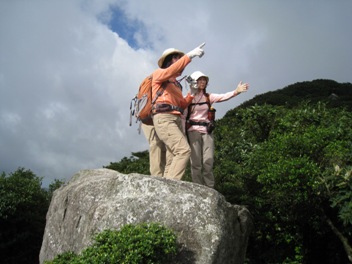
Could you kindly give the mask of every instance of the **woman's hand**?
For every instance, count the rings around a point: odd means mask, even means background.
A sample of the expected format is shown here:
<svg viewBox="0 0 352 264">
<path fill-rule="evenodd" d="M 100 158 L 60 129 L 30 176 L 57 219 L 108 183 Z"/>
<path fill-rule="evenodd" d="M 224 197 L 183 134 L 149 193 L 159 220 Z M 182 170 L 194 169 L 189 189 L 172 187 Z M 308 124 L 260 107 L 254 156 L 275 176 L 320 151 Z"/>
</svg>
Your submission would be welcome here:
<svg viewBox="0 0 352 264">
<path fill-rule="evenodd" d="M 238 85 L 235 91 L 234 92 L 235 95 L 239 94 L 243 92 L 246 92 L 249 88 L 249 84 L 247 83 L 242 83 L 242 80 Z"/>
</svg>

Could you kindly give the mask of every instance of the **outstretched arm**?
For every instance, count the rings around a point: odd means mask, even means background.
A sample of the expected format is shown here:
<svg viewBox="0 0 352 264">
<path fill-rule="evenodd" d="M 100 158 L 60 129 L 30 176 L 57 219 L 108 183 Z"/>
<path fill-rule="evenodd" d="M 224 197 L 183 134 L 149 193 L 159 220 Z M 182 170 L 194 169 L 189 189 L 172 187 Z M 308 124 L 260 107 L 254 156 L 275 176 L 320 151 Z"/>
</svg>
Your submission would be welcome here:
<svg viewBox="0 0 352 264">
<path fill-rule="evenodd" d="M 242 80 L 237 86 L 235 90 L 233 91 L 222 94 L 218 94 L 210 93 L 210 102 L 211 104 L 216 103 L 218 103 L 226 101 L 240 94 L 241 93 L 246 92 L 249 88 L 249 84 L 247 83 L 242 83 Z"/>
</svg>

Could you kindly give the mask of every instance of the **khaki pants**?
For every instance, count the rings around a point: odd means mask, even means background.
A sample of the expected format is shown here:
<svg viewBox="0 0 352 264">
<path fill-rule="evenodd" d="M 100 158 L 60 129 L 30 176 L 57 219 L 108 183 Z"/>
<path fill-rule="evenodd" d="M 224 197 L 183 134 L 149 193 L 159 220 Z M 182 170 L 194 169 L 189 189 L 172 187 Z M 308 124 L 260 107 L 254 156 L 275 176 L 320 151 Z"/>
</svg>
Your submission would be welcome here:
<svg viewBox="0 0 352 264">
<path fill-rule="evenodd" d="M 161 176 L 161 178 L 164 174 L 166 162 L 166 147 L 164 143 L 160 140 L 155 131 L 155 129 L 153 125 L 147 125 L 142 123 L 142 129 L 147 140 L 149 144 L 149 156 L 150 170 L 150 174 L 154 176 Z"/>
<path fill-rule="evenodd" d="M 213 172 L 214 154 L 214 143 L 213 134 L 207 134 L 200 133 L 196 131 L 191 131 L 193 132 L 188 132 L 188 137 L 191 150 L 191 159 L 190 157 L 191 165 L 191 169 L 192 181 L 209 187 L 213 188 L 215 183 Z M 203 176 L 201 175 L 203 171 Z"/>
<path fill-rule="evenodd" d="M 166 171 L 164 175 L 167 178 L 181 180 L 184 174 L 187 164 L 189 160 L 191 151 L 188 143 L 187 139 L 182 131 L 182 124 L 181 117 L 176 115 L 165 113 L 161 113 L 153 116 L 153 120 L 156 132 L 159 137 L 165 144 L 169 152 L 166 164 Z"/>
</svg>

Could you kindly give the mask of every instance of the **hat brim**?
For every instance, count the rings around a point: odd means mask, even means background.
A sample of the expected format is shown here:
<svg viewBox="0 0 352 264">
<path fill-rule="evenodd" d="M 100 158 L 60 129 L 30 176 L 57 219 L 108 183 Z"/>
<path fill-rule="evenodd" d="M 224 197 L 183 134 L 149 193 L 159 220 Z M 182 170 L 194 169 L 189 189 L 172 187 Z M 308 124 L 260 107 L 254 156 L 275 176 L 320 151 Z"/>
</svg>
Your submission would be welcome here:
<svg viewBox="0 0 352 264">
<path fill-rule="evenodd" d="M 184 52 L 174 49 L 173 49 L 168 52 L 164 52 L 163 54 L 158 61 L 158 66 L 161 68 L 163 64 L 166 57 L 172 54 L 181 54 L 179 55 L 184 56 Z"/>
</svg>

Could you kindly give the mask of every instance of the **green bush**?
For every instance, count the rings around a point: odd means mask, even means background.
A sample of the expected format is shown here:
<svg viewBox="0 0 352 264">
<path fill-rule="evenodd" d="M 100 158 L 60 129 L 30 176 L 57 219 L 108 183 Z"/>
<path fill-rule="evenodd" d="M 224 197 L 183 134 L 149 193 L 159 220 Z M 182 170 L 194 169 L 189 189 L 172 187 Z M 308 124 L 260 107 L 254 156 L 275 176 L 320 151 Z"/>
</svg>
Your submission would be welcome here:
<svg viewBox="0 0 352 264">
<path fill-rule="evenodd" d="M 45 262 L 45 264 L 91 264 L 102 263 L 111 264 L 115 263 L 126 264 L 134 264 L 169 263 L 170 260 L 176 253 L 177 246 L 176 241 L 176 236 L 173 231 L 156 223 L 144 223 L 135 225 L 130 224 L 124 226 L 119 230 L 105 230 L 94 237 L 94 244 L 90 247 L 86 248 L 79 256 L 71 252 L 66 252 L 57 256 L 54 260 Z"/>
</svg>

